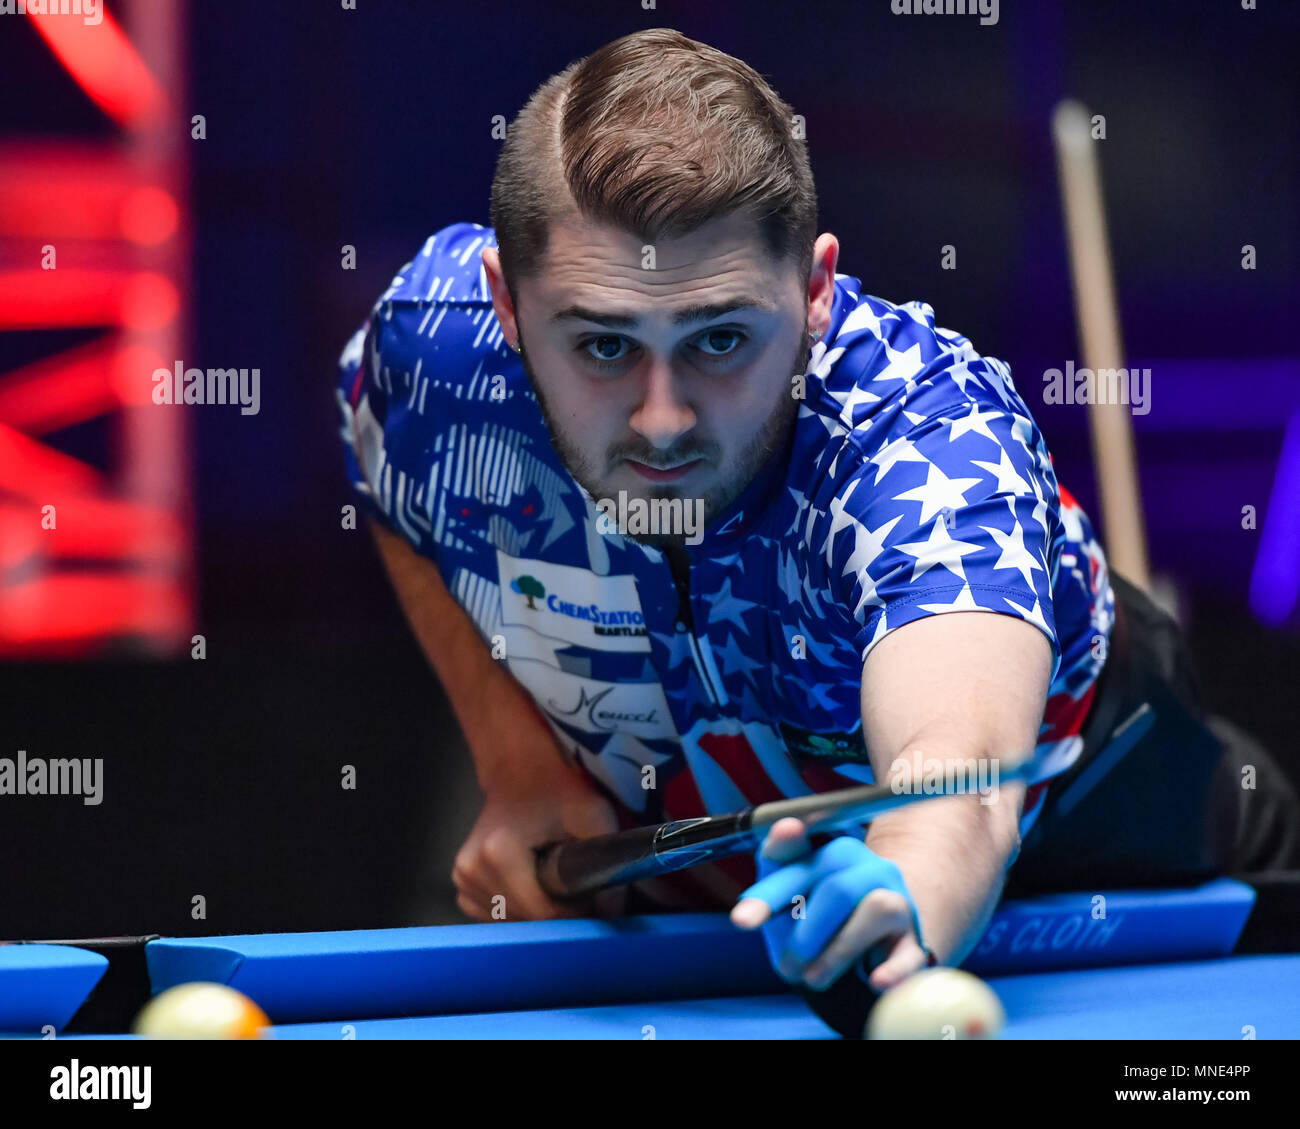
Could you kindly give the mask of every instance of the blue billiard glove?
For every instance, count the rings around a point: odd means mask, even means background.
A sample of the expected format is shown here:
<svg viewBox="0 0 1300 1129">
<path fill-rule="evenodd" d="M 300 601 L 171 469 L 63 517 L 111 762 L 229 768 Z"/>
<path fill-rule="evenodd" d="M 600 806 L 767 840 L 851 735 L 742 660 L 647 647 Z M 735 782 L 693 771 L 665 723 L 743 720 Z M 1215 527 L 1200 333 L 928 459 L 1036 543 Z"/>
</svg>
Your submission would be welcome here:
<svg viewBox="0 0 1300 1129">
<path fill-rule="evenodd" d="M 922 937 L 916 905 L 896 864 L 874 852 L 858 837 L 843 833 L 794 862 L 781 864 L 766 858 L 761 849 L 756 855 L 759 879 L 738 898 L 760 898 L 773 912 L 761 929 L 771 964 L 780 973 L 782 956 L 790 952 L 805 966 L 814 960 L 853 914 L 862 900 L 874 890 L 884 888 L 903 895 L 911 909 L 912 928 L 920 945 L 929 953 Z M 806 895 L 801 918 L 792 913 L 794 897 Z"/>
</svg>

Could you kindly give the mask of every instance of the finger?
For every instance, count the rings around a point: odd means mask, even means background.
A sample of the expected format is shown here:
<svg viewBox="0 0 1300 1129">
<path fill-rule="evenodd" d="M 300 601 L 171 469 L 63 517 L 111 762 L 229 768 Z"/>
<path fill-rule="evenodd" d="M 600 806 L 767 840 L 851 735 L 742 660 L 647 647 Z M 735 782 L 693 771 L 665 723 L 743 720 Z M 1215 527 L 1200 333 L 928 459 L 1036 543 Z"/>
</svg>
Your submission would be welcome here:
<svg viewBox="0 0 1300 1129">
<path fill-rule="evenodd" d="M 591 896 L 573 901 L 558 901 L 547 895 L 535 878 L 530 875 L 516 882 L 512 895 L 512 904 L 529 920 L 542 920 L 598 916 L 595 899 Z"/>
<path fill-rule="evenodd" d="M 781 974 L 794 982 L 805 981 L 807 973 L 807 966 L 816 960 L 860 907 L 864 899 L 863 891 L 871 889 L 852 868 L 834 874 L 813 886 L 805 911 L 800 919 L 796 921 L 779 958 Z"/>
<path fill-rule="evenodd" d="M 540 886 L 537 876 L 535 851 L 512 835 L 498 835 L 485 842 L 480 873 L 476 876 L 480 885 L 490 883 L 495 886 L 494 894 L 505 895 L 505 919 L 510 920 L 539 920 L 591 915 L 590 900 L 584 898 L 584 904 L 566 904 L 551 898 Z"/>
<path fill-rule="evenodd" d="M 761 927 L 772 915 L 772 910 L 763 899 L 755 897 L 742 897 L 731 911 L 730 918 L 733 924 L 739 928 L 749 930 Z"/>
<path fill-rule="evenodd" d="M 456 884 L 458 895 L 458 904 L 474 906 L 474 912 L 470 915 L 476 920 L 488 921 L 493 919 L 493 912 L 499 903 L 495 900 L 503 894 L 503 885 L 498 883 L 494 888 L 478 880 L 466 879 L 462 877 Z"/>
<path fill-rule="evenodd" d="M 868 896 L 859 903 L 844 925 L 829 941 L 818 955 L 804 969 L 803 979 L 808 986 L 816 990 L 824 990 L 874 947 L 883 941 L 910 936 L 911 919 L 909 910 L 903 898 L 897 897 L 902 906 L 893 906 L 886 898 Z M 890 944 L 886 961 L 892 958 L 896 945 Z"/>
<path fill-rule="evenodd" d="M 756 922 L 762 926 L 763 941 L 772 967 L 781 975 L 780 955 L 788 947 L 789 937 L 796 923 L 793 914 L 781 905 L 775 910 L 760 898 L 743 898 L 732 910 L 732 921 L 742 928 L 753 928 L 752 922 Z M 792 985 L 795 980 L 788 980 Z"/>
<path fill-rule="evenodd" d="M 503 839 L 493 842 L 490 848 L 484 850 L 485 844 L 472 851 L 458 855 L 452 869 L 451 877 L 458 892 L 477 908 L 475 916 L 479 919 L 491 920 L 493 909 L 500 904 L 497 899 L 507 894 L 512 884 L 498 863 L 503 853 Z M 506 906 L 508 912 L 509 903 L 507 899 Z"/>
<path fill-rule="evenodd" d="M 865 905 L 875 907 L 875 912 L 908 908 L 906 899 L 888 889 L 893 865 L 868 850 L 860 843 L 849 837 L 840 837 L 828 843 L 818 851 L 812 868 L 811 885 L 806 911 L 796 925 L 790 941 L 788 971 L 802 977 L 804 966 L 814 961 L 831 942 L 833 938 Z"/>
<path fill-rule="evenodd" d="M 476 893 L 461 888 L 457 893 L 457 906 L 465 915 L 473 921 L 480 922 L 490 920 L 490 913 L 486 907 L 488 903 Z"/>
<path fill-rule="evenodd" d="M 766 872 L 757 883 L 742 892 L 730 918 L 739 928 L 750 929 L 764 925 L 771 916 L 793 910 L 796 898 L 806 898 L 819 880 L 849 866 L 861 854 L 861 845 L 850 837 L 840 837 L 832 840 L 812 855 L 807 854 L 809 843 L 805 828 L 801 821 L 792 818 L 779 821 L 771 830 L 777 837 L 776 853 L 783 854 L 797 844 L 805 847 L 803 862 L 788 862 L 782 866 L 772 861 L 761 866 Z M 839 917 L 829 927 L 825 937 L 806 953 L 806 960 L 815 955 L 820 946 L 851 912 L 855 899 L 843 905 Z"/>
<path fill-rule="evenodd" d="M 869 979 L 872 986 L 881 992 L 896 986 L 913 973 L 926 966 L 928 958 L 926 953 L 913 934 L 909 932 L 900 938 L 887 960 L 879 965 L 872 971 Z"/>
<path fill-rule="evenodd" d="M 765 945 L 769 956 L 769 962 L 781 979 L 793 986 L 801 982 L 802 964 L 789 956 L 789 941 L 797 922 L 791 914 L 782 914 L 766 925 L 763 933 Z"/>
<path fill-rule="evenodd" d="M 741 907 L 750 898 L 765 903 L 770 914 L 779 913 L 790 907 L 795 897 L 806 893 L 822 871 L 844 865 L 844 860 L 828 845 L 814 854 L 805 826 L 800 820 L 791 817 L 780 820 L 770 828 L 758 857 L 760 880 L 740 894 L 738 905 L 733 910 L 733 920 L 740 928 L 753 928 L 763 924 L 769 917 L 758 904 Z"/>
<path fill-rule="evenodd" d="M 766 905 L 773 916 L 787 912 L 791 907 L 795 898 L 806 893 L 813 883 L 813 865 L 806 862 L 792 862 L 777 868 L 741 893 L 737 908 L 745 901 L 758 900 Z"/>
<path fill-rule="evenodd" d="M 603 903 L 600 891 L 573 899 L 555 899 L 544 890 L 537 877 L 534 852 L 525 848 L 521 850 L 519 868 L 513 872 L 511 891 L 515 903 L 530 919 L 535 920 L 600 916 L 599 907 Z"/>
<path fill-rule="evenodd" d="M 772 862 L 780 864 L 790 862 L 809 852 L 811 846 L 805 824 L 797 818 L 788 817 L 777 821 L 769 830 L 762 847 L 762 856 Z"/>
</svg>

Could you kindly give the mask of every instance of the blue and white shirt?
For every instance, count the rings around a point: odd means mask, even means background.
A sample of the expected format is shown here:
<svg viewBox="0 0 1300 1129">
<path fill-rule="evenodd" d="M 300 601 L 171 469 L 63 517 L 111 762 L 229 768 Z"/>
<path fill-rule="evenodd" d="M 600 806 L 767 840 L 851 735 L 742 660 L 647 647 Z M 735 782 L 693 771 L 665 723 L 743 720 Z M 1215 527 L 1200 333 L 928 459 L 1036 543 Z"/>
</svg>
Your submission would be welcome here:
<svg viewBox="0 0 1300 1129">
<path fill-rule="evenodd" d="M 1082 728 L 1114 614 L 1105 560 L 1087 516 L 1058 485 L 1044 441 L 1004 362 L 979 355 L 965 337 L 939 327 L 923 302 L 898 305 L 864 294 L 857 278 L 837 274 L 830 331 L 813 349 L 789 454 L 772 460 L 691 551 L 688 593 L 677 585 L 664 553 L 613 532 L 559 460 L 519 359 L 504 343 L 481 263 L 481 251 L 497 244 L 490 228 L 462 222 L 438 231 L 393 281 L 341 354 L 338 396 L 348 472 L 364 508 L 436 564 L 448 589 L 538 705 L 563 746 L 634 824 L 681 818 L 873 780 L 860 725 L 862 661 L 888 632 L 925 616 L 979 609 L 1021 618 L 1044 633 L 1055 661 L 1040 749 Z M 1040 810 L 1043 788 L 1070 763 L 1048 758 L 1039 766 L 1021 827 L 1026 831 Z M 749 859 L 729 869 L 744 882 Z"/>
</svg>

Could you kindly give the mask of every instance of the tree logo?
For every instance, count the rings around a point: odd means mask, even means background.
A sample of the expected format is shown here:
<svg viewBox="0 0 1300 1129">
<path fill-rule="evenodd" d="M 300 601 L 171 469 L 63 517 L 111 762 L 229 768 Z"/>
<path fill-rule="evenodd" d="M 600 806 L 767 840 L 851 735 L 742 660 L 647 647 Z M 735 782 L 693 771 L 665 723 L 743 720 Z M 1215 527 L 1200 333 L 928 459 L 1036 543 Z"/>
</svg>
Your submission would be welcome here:
<svg viewBox="0 0 1300 1129">
<path fill-rule="evenodd" d="M 530 610 L 537 610 L 534 600 L 544 598 L 546 594 L 546 590 L 540 581 L 530 575 L 524 575 L 511 581 L 510 586 L 511 590 L 527 598 L 527 605 Z"/>
</svg>

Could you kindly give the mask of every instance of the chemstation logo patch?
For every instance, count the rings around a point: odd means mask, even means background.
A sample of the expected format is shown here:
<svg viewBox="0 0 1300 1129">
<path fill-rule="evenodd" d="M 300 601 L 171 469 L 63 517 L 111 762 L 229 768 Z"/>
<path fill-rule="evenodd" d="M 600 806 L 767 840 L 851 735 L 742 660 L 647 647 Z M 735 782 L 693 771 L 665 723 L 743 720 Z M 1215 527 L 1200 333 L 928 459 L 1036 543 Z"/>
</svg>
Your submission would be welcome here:
<svg viewBox="0 0 1300 1129">
<path fill-rule="evenodd" d="M 563 565 L 533 558 L 512 557 L 498 550 L 498 571 L 502 627 L 518 627 L 558 641 L 598 651 L 649 652 L 650 643 L 635 576 L 628 574 L 600 574 L 583 567 Z"/>
<path fill-rule="evenodd" d="M 552 593 L 548 595 L 545 585 L 534 576 L 525 574 L 510 581 L 510 589 L 525 598 L 529 610 L 543 610 L 536 601 L 544 601 L 544 609 L 558 615 L 591 623 L 595 634 L 609 636 L 643 636 L 647 634 L 642 611 L 634 609 L 608 609 L 597 603 L 581 604 L 561 599 Z"/>
</svg>

